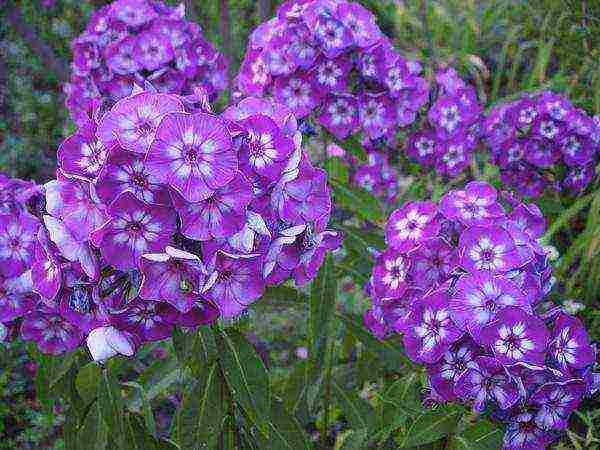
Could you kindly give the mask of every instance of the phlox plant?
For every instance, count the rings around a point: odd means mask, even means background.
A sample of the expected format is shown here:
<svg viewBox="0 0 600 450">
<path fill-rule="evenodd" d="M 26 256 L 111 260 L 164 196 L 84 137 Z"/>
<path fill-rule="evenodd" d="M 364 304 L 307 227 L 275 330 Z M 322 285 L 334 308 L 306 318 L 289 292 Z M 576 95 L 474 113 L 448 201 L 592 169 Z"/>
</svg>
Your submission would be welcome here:
<svg viewBox="0 0 600 450">
<path fill-rule="evenodd" d="M 73 56 L 71 78 L 65 89 L 67 95 L 66 104 L 75 122 L 83 121 L 100 108 L 107 109 L 117 101 L 131 94 L 133 83 L 143 84 L 145 80 L 151 81 L 157 90 L 176 94 L 190 94 L 196 89 L 203 89 L 213 101 L 228 84 L 228 60 L 204 38 L 199 24 L 185 20 L 184 4 L 173 7 L 160 1 L 142 0 L 117 0 L 93 13 L 85 31 L 72 42 Z"/>
<path fill-rule="evenodd" d="M 458 402 L 472 404 L 473 410 L 507 423 L 503 446 L 507 449 L 542 448 L 552 442 L 566 427 L 570 415 L 584 399 L 597 391 L 598 375 L 592 371 L 596 358 L 595 350 L 582 323 L 548 298 L 554 281 L 548 253 L 537 241 L 545 231 L 545 219 L 535 204 L 526 204 L 509 196 L 503 200 L 491 185 L 481 182 L 470 182 L 464 189 L 450 190 L 437 204 L 430 201 L 412 201 L 392 213 L 385 227 L 387 248 L 377 256 L 368 290 L 374 304 L 365 315 L 365 324 L 380 339 L 399 332 L 410 360 L 426 366 L 430 400 L 436 402 Z"/>
</svg>

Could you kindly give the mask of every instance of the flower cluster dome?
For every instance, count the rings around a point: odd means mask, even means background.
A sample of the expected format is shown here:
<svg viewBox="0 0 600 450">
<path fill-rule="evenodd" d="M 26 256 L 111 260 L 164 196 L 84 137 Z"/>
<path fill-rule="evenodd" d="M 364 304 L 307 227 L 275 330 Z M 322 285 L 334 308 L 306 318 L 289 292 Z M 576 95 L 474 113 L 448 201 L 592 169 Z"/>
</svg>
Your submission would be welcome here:
<svg viewBox="0 0 600 450">
<path fill-rule="evenodd" d="M 60 146 L 57 178 L 44 185 L 45 203 L 33 214 L 0 216 L 0 225 L 21 239 L 18 249 L 11 242 L 0 241 L 0 254 L 7 277 L 3 290 L 13 289 L 21 298 L 0 303 L 0 322 L 22 318 L 21 336 L 36 341 L 41 351 L 55 354 L 73 349 L 86 339 L 93 357 L 101 360 L 115 353 L 132 354 L 140 343 L 168 338 L 174 325 L 193 327 L 213 322 L 218 317 L 237 317 L 262 296 L 267 285 L 279 284 L 292 277 L 299 286 L 314 278 L 327 251 L 338 248 L 342 236 L 326 228 L 331 210 L 331 199 L 325 171 L 314 167 L 300 147 L 301 139 L 294 116 L 285 106 L 249 97 L 218 116 L 208 111 L 206 99 L 165 94 L 135 87 L 132 95 L 117 102 L 98 122 L 90 120 Z"/>
<path fill-rule="evenodd" d="M 595 165 L 600 155 L 600 116 L 591 117 L 582 110 L 574 107 L 569 100 L 562 96 L 549 91 L 545 91 L 532 95 L 528 94 L 517 100 L 497 106 L 488 115 L 484 124 L 483 130 L 494 161 L 500 168 L 503 183 L 513 188 L 522 195 L 538 198 L 549 185 L 558 191 L 567 190 L 573 193 L 580 193 L 595 177 Z"/>
<path fill-rule="evenodd" d="M 73 119 L 78 123 L 93 114 L 96 110 L 109 108 L 117 101 L 131 94 L 133 83 L 143 84 L 145 79 L 150 81 L 159 91 L 187 95 L 200 88 L 213 98 L 228 85 L 228 61 L 203 37 L 201 28 L 195 23 L 186 21 L 183 4 L 177 7 L 168 6 L 161 1 L 149 0 L 117 0 L 95 12 L 91 18 L 85 31 L 73 43 L 72 76 L 66 87 L 67 98 L 66 103 Z"/>
<path fill-rule="evenodd" d="M 428 111 L 427 117 L 428 123 L 417 131 L 409 135 L 407 145 L 407 154 L 424 168 L 434 168 L 437 173 L 450 177 L 456 177 L 470 166 L 473 154 L 479 143 L 483 109 L 478 100 L 475 89 L 461 78 L 453 68 L 447 68 L 436 73 L 436 81 L 435 98 Z"/>
<path fill-rule="evenodd" d="M 358 3 L 341 0 L 288 0 L 280 6 L 275 17 L 259 26 L 252 34 L 236 83 L 243 95 L 272 96 L 280 103 L 287 105 L 299 120 L 311 115 L 331 133 L 341 140 L 360 131 L 371 140 L 387 136 L 394 136 L 398 128 L 414 123 L 418 111 L 429 99 L 428 83 L 420 76 L 421 68 L 419 63 L 404 59 L 379 29 L 372 14 Z"/>
<path fill-rule="evenodd" d="M 591 370 L 596 360 L 595 350 L 582 323 L 546 299 L 554 281 L 547 253 L 538 242 L 547 224 L 536 205 L 520 203 L 508 195 L 506 209 L 493 186 L 481 182 L 470 182 L 464 189 L 449 191 L 437 204 L 430 201 L 412 201 L 391 214 L 385 229 L 387 248 L 377 256 L 368 290 L 374 304 L 365 314 L 365 325 L 380 339 L 395 333 L 401 334 L 406 352 L 411 360 L 426 367 L 430 388 L 430 397 L 432 401 L 470 403 L 477 413 L 485 412 L 508 424 L 504 440 L 504 449 L 541 449 L 554 440 L 566 427 L 569 416 L 584 398 L 596 390 L 598 378 Z"/>
</svg>

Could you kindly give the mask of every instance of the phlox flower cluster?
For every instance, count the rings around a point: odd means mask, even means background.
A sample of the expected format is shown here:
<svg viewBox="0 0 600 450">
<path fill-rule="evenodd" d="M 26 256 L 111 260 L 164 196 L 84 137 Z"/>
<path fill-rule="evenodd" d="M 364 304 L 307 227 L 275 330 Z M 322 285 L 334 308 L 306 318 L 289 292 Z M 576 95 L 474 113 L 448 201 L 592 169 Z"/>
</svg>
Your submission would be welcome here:
<svg viewBox="0 0 600 450">
<path fill-rule="evenodd" d="M 71 78 L 65 89 L 67 94 L 66 104 L 74 120 L 79 123 L 98 109 L 107 109 L 120 99 L 131 94 L 133 82 L 143 85 L 145 80 L 150 81 L 159 91 L 187 95 L 198 89 L 206 91 L 213 100 L 228 84 L 227 74 L 228 62 L 203 36 L 202 31 L 196 23 L 186 21 L 183 4 L 173 8 L 158 0 L 117 0 L 93 13 L 85 31 L 72 43 L 73 57 Z"/>
<path fill-rule="evenodd" d="M 363 163 L 356 163 L 355 170 L 352 179 L 353 183 L 385 202 L 390 204 L 394 202 L 398 193 L 398 173 L 396 169 L 390 165 L 388 155 L 385 150 L 381 151 L 371 146 L 366 145 L 367 155 L 367 161 Z"/>
<path fill-rule="evenodd" d="M 504 449 L 543 449 L 564 431 L 570 415 L 584 398 L 596 391 L 598 378 L 592 371 L 596 358 L 595 350 L 582 323 L 546 299 L 554 281 L 547 254 L 537 241 L 544 232 L 547 223 L 536 205 L 520 203 L 509 197 L 502 203 L 494 187 L 482 182 L 470 182 L 463 190 L 451 190 L 437 203 L 426 201 L 410 202 L 392 213 L 385 229 L 387 248 L 377 256 L 368 290 L 374 304 L 365 314 L 365 325 L 380 339 L 395 333 L 401 334 L 406 352 L 411 360 L 427 367 L 431 401 L 468 403 L 478 413 L 484 413 L 507 424 Z"/>
<path fill-rule="evenodd" d="M 420 76 L 421 66 L 416 62 L 406 60 L 394 49 L 389 39 L 381 33 L 372 14 L 358 3 L 341 0 L 288 0 L 280 6 L 275 17 L 256 28 L 251 37 L 236 83 L 243 94 L 255 96 L 271 96 L 291 109 L 298 119 L 313 117 L 340 140 L 360 131 L 368 138 L 393 137 L 398 129 L 414 122 L 418 111 L 429 99 L 428 83 Z"/>
<path fill-rule="evenodd" d="M 21 337 L 35 341 L 43 352 L 57 354 L 74 349 L 85 340 L 94 358 L 101 360 L 118 353 L 130 356 L 144 342 L 168 338 L 174 325 L 193 327 L 213 322 L 219 317 L 237 317 L 262 296 L 267 285 L 279 284 L 291 278 L 300 286 L 314 278 L 326 252 L 340 246 L 341 235 L 326 228 L 331 210 L 331 200 L 325 171 L 314 167 L 301 149 L 301 138 L 294 115 L 284 106 L 248 97 L 219 116 L 211 113 L 205 100 L 194 107 L 187 98 L 134 88 L 133 94 L 117 102 L 98 122 L 91 120 L 63 142 L 58 151 L 59 168 L 55 179 L 44 185 L 44 200 L 35 215 L 29 213 L 0 215 L 0 265 L 4 278 L 0 322 L 21 320 Z"/>
<path fill-rule="evenodd" d="M 434 93 L 435 98 L 429 108 L 427 116 L 427 124 L 409 136 L 407 142 L 407 155 L 422 166 L 428 168 L 434 168 L 437 173 L 450 177 L 455 177 L 468 168 L 471 163 L 473 154 L 479 142 L 483 108 L 479 103 L 475 89 L 461 78 L 453 68 L 447 68 L 436 72 L 436 89 Z"/>
<path fill-rule="evenodd" d="M 544 91 L 540 93 L 523 95 L 520 99 L 497 106 L 487 116 L 484 124 L 483 131 L 494 161 L 500 168 L 503 183 L 513 188 L 522 195 L 538 198 L 548 186 L 559 191 L 566 190 L 572 193 L 579 193 L 594 179 L 596 163 L 600 154 L 600 116 L 591 117 L 582 110 L 574 107 L 569 100 L 558 94 L 548 91 Z"/>
</svg>

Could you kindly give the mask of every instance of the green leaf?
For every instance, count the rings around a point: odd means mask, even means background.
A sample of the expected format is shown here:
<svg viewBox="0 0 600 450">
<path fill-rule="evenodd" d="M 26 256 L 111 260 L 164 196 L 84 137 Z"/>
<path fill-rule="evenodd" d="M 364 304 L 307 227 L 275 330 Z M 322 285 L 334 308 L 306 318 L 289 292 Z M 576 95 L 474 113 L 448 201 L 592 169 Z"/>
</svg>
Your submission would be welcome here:
<svg viewBox="0 0 600 450">
<path fill-rule="evenodd" d="M 178 442 L 182 450 L 196 450 L 213 448 L 222 428 L 223 420 L 225 415 L 222 382 L 219 378 L 218 364 L 212 364 L 205 372 L 201 379 L 193 380 L 186 390 L 182 401 L 175 418 L 176 423 L 174 439 Z"/>
<path fill-rule="evenodd" d="M 146 428 L 150 434 L 154 437 L 156 437 L 156 425 L 151 405 L 146 392 L 143 386 L 136 382 L 130 381 L 121 384 L 125 386 L 131 387 L 138 390 L 141 400 L 141 412 L 144 418 Z"/>
<path fill-rule="evenodd" d="M 102 419 L 110 432 L 110 439 L 113 440 L 116 446 L 120 450 L 125 450 L 126 446 L 126 437 L 124 419 L 124 407 L 119 386 L 116 379 L 106 369 L 102 371 L 101 381 L 98 390 L 98 397 L 97 402 Z"/>
<path fill-rule="evenodd" d="M 90 362 L 81 368 L 77 374 L 75 384 L 78 392 L 85 404 L 89 404 L 97 395 L 98 389 L 102 376 L 102 369 L 96 362 Z"/>
<path fill-rule="evenodd" d="M 397 437 L 396 441 L 400 448 L 414 447 L 434 442 L 453 433 L 455 430 L 462 413 L 462 409 L 458 407 L 448 406 L 425 411 L 418 415 L 404 433 Z"/>
<path fill-rule="evenodd" d="M 268 373 L 261 359 L 256 352 L 253 345 L 248 342 L 240 333 L 234 330 L 228 330 L 227 333 L 221 330 L 217 344 L 219 348 L 219 362 L 234 400 L 240 404 L 252 422 L 256 424 L 261 431 L 267 433 L 270 416 L 271 396 Z"/>
<path fill-rule="evenodd" d="M 253 305 L 253 308 L 292 308 L 305 310 L 307 301 L 308 300 L 307 296 L 298 290 L 288 286 L 280 285 L 276 286 L 268 286 L 259 302 Z"/>
<path fill-rule="evenodd" d="M 458 435 L 455 435 L 452 444 L 452 448 L 458 450 L 485 450 L 502 447 L 503 431 L 493 423 L 485 420 L 481 420 L 466 429 Z"/>
<path fill-rule="evenodd" d="M 382 442 L 388 439 L 390 435 L 407 422 L 410 418 L 418 415 L 422 409 L 420 401 L 420 390 L 419 373 L 413 371 L 391 384 L 379 398 L 379 425 L 380 429 L 377 435 L 377 439 Z"/>
<path fill-rule="evenodd" d="M 355 214 L 361 219 L 370 221 L 374 223 L 383 223 L 385 219 L 384 211 L 378 199 L 366 191 L 360 188 L 347 185 L 334 178 L 330 178 L 329 183 L 333 191 L 336 204 L 341 207 Z"/>
<path fill-rule="evenodd" d="M 369 403 L 359 397 L 356 393 L 351 390 L 343 389 L 336 383 L 333 383 L 333 385 L 336 396 L 339 400 L 341 407 L 350 426 L 355 430 L 365 429 L 366 430 L 373 430 L 375 425 L 375 415 L 373 409 Z"/>
<path fill-rule="evenodd" d="M 336 314 L 347 328 L 365 347 L 366 351 L 377 356 L 381 362 L 385 365 L 388 370 L 394 371 L 398 371 L 404 366 L 412 367 L 412 363 L 403 353 L 399 344 L 395 342 L 393 343 L 389 340 L 381 341 L 377 340 L 370 332 L 365 329 L 361 319 L 355 317 L 342 314 Z"/>
<path fill-rule="evenodd" d="M 180 381 L 183 373 L 181 368 L 177 366 L 177 361 L 173 358 L 165 361 L 161 360 L 157 360 L 138 377 L 137 381 L 142 387 L 149 402 L 165 392 L 175 384 Z M 135 412 L 141 412 L 143 400 L 139 390 L 135 390 L 133 395 L 128 399 L 127 408 Z"/>
<path fill-rule="evenodd" d="M 271 416 L 271 421 L 269 424 L 269 438 L 265 439 L 263 436 L 259 436 L 262 442 L 261 448 L 277 450 L 308 450 L 311 448 L 306 435 L 304 431 L 295 418 L 287 412 L 282 402 L 274 399 L 272 403 Z"/>
<path fill-rule="evenodd" d="M 361 144 L 359 140 L 352 136 L 343 141 L 342 147 L 353 155 L 357 157 L 361 161 L 367 161 L 368 157 L 366 152 L 364 148 Z"/>
<path fill-rule="evenodd" d="M 368 448 L 369 438 L 369 431 L 365 429 L 358 430 L 349 430 L 343 438 L 340 448 L 340 450 L 363 450 Z"/>
<path fill-rule="evenodd" d="M 91 407 L 82 425 L 79 429 L 75 437 L 74 444 L 76 449 L 103 450 L 107 449 L 108 439 L 108 429 L 100 413 L 100 406 L 96 401 Z"/>
<path fill-rule="evenodd" d="M 337 289 L 337 283 L 334 271 L 332 254 L 328 253 L 315 279 L 312 283 L 309 304 L 308 332 L 309 342 L 309 359 L 313 370 L 319 371 L 322 369 L 325 358 L 326 349 L 331 335 L 331 324 L 335 309 Z"/>
</svg>

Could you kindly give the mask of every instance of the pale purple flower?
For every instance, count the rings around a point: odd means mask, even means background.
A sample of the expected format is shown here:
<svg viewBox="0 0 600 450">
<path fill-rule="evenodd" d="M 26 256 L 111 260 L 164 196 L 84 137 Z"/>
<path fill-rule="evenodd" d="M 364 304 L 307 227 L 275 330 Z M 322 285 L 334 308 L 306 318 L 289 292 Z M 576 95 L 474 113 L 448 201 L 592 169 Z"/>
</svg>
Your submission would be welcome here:
<svg viewBox="0 0 600 450">
<path fill-rule="evenodd" d="M 447 348 L 462 337 L 463 333 L 451 320 L 447 294 L 438 291 L 414 302 L 410 308 L 411 312 L 407 322 L 404 327 L 405 334 L 403 338 L 404 346 L 408 355 L 413 361 L 422 363 L 433 364 L 442 358 Z"/>
<path fill-rule="evenodd" d="M 384 135 L 390 129 L 394 127 L 396 119 L 396 112 L 394 109 L 392 100 L 387 95 L 381 94 L 376 95 L 363 95 L 359 97 L 359 120 L 362 127 L 368 136 L 372 139 L 376 139 Z"/>
<path fill-rule="evenodd" d="M 494 321 L 482 328 L 476 336 L 477 341 L 491 349 L 497 359 L 504 364 L 523 362 L 538 364 L 543 364 L 549 338 L 549 333 L 544 324 L 539 318 L 517 307 L 509 306 L 499 311 Z"/>
<path fill-rule="evenodd" d="M 152 30 L 148 30 L 140 34 L 137 38 L 135 50 L 135 57 L 138 63 L 145 69 L 151 71 L 155 70 L 168 63 L 174 58 L 174 51 L 170 43 L 163 34 Z"/>
<path fill-rule="evenodd" d="M 0 273 L 6 276 L 17 276 L 30 267 L 33 260 L 33 253 L 38 231 L 40 224 L 39 220 L 25 211 L 21 211 L 15 214 L 0 214 Z"/>
<path fill-rule="evenodd" d="M 140 92 L 120 101 L 108 112 L 102 118 L 98 126 L 98 136 L 105 146 L 112 146 L 116 141 L 124 149 L 145 155 L 154 140 L 157 128 L 162 119 L 166 114 L 179 111 L 184 111 L 184 106 L 176 96 L 149 92 Z"/>
<path fill-rule="evenodd" d="M 440 228 L 440 223 L 436 219 L 437 211 L 437 207 L 434 203 L 427 201 L 417 201 L 408 203 L 401 208 L 393 212 L 389 219 L 385 229 L 386 241 L 389 246 L 400 251 L 405 252 L 411 250 L 428 239 L 436 236 Z"/>
<path fill-rule="evenodd" d="M 188 238 L 200 241 L 229 237 L 241 230 L 246 220 L 246 209 L 252 199 L 252 188 L 249 182 L 242 173 L 238 172 L 234 179 L 222 188 L 218 189 L 205 199 L 196 203 L 187 202 L 179 195 L 175 193 L 172 196 L 173 204 L 180 217 L 182 234 Z"/>
<path fill-rule="evenodd" d="M 79 329 L 54 311 L 47 311 L 43 310 L 34 312 L 25 317 L 21 326 L 21 337 L 25 340 L 34 341 L 42 352 L 48 354 L 57 355 L 74 350 L 79 345 L 83 338 Z"/>
<path fill-rule="evenodd" d="M 173 209 L 163 206 L 149 205 L 141 201 L 130 192 L 122 193 L 110 206 L 109 211 L 110 219 L 91 234 L 91 241 L 100 251 L 105 260 L 122 271 L 136 266 L 141 256 L 146 253 L 161 252 L 170 242 L 176 228 L 176 219 Z"/>
<path fill-rule="evenodd" d="M 121 194 L 125 192 L 132 192 L 138 199 L 147 203 L 164 205 L 168 205 L 170 201 L 168 190 L 165 186 L 161 184 L 156 176 L 150 174 L 142 155 L 122 150 L 115 149 L 106 163 L 96 182 L 96 193 L 105 204 L 109 204 Z"/>
<path fill-rule="evenodd" d="M 520 398 L 519 388 L 517 383 L 502 364 L 495 358 L 487 356 L 476 356 L 473 361 L 474 365 L 472 365 L 455 380 L 455 393 L 461 399 L 468 399 L 473 401 L 473 407 L 476 412 L 482 412 L 489 402 L 494 402 L 500 408 L 505 410 L 516 404 Z"/>
<path fill-rule="evenodd" d="M 339 139 L 344 139 L 355 132 L 358 127 L 358 104 L 355 97 L 350 95 L 338 95 L 335 94 L 327 96 L 323 104 L 319 118 L 319 122 L 323 125 L 334 135 Z"/>
<path fill-rule="evenodd" d="M 286 166 L 288 158 L 295 148 L 293 139 L 287 136 L 281 128 L 272 119 L 265 115 L 253 115 L 240 122 L 240 125 L 245 132 L 241 147 L 239 156 L 242 161 L 247 164 L 258 174 L 271 180 L 278 179 Z"/>
<path fill-rule="evenodd" d="M 106 219 L 106 206 L 98 200 L 95 190 L 94 185 L 84 180 L 76 180 L 62 179 L 58 178 L 49 182 L 44 185 L 44 189 L 46 194 L 46 209 L 48 213 L 54 217 L 62 220 L 68 228 L 83 240 L 88 239 L 91 232 L 99 227 Z"/>
<path fill-rule="evenodd" d="M 211 273 L 210 277 L 213 281 L 204 296 L 218 306 L 222 316 L 226 318 L 236 316 L 245 310 L 248 305 L 258 300 L 264 292 L 265 286 L 262 276 L 259 258 L 255 255 L 232 255 L 218 252 L 208 266 Z"/>
<path fill-rule="evenodd" d="M 118 0 L 110 5 L 110 10 L 114 17 L 128 25 L 128 26 L 137 27 L 142 25 L 153 19 L 156 14 L 150 3 L 144 0 Z"/>
<path fill-rule="evenodd" d="M 553 321 L 551 334 L 548 351 L 550 356 L 561 369 L 566 370 L 573 370 L 582 369 L 595 363 L 596 357 L 594 349 L 590 343 L 589 337 L 581 321 L 564 313 L 560 313 Z"/>
<path fill-rule="evenodd" d="M 99 173 L 108 157 L 110 149 L 105 146 L 95 135 L 96 125 L 90 122 L 87 126 L 79 128 L 77 132 L 63 141 L 59 147 L 57 154 L 58 162 L 63 172 L 70 175 L 80 176 L 89 179 L 94 179 Z"/>
<path fill-rule="evenodd" d="M 506 272 L 519 266 L 522 262 L 513 239 L 507 231 L 497 226 L 492 226 L 486 227 L 476 226 L 468 229 L 460 235 L 459 250 L 461 256 L 460 263 L 462 267 L 469 271 L 489 271 L 493 273 L 499 273 Z"/>
<path fill-rule="evenodd" d="M 232 141 L 224 122 L 216 116 L 204 113 L 189 114 L 185 113 L 175 113 L 165 116 L 156 132 L 156 137 L 148 152 L 146 163 L 149 173 L 156 177 L 161 183 L 168 184 L 190 202 L 197 202 L 207 199 L 218 189 L 230 182 L 236 174 L 238 165 L 236 152 L 232 145 Z"/>
<path fill-rule="evenodd" d="M 531 308 L 523 293 L 516 284 L 501 276 L 495 276 L 486 271 L 478 272 L 461 277 L 455 287 L 456 291 L 450 301 L 451 315 L 454 322 L 463 329 L 467 329 L 474 337 L 482 327 L 494 320 L 498 311 L 507 306 L 516 306 L 531 314 Z"/>
<path fill-rule="evenodd" d="M 491 224 L 504 215 L 504 211 L 501 205 L 497 201 L 497 194 L 495 189 L 487 183 L 475 181 L 467 184 L 464 190 L 452 190 L 443 197 L 440 202 L 440 211 L 448 220 L 458 220 L 467 226 Z"/>
<path fill-rule="evenodd" d="M 312 88 L 310 78 L 307 74 L 300 73 L 285 77 L 280 77 L 276 79 L 273 91 L 276 100 L 290 108 L 293 112 L 297 119 L 301 119 L 311 113 L 315 109 L 318 104 L 320 94 Z"/>
<path fill-rule="evenodd" d="M 202 261 L 196 255 L 167 246 L 164 253 L 150 254 L 144 254 L 140 261 L 140 267 L 143 277 L 139 295 L 145 300 L 160 301 L 165 301 L 169 303 L 179 311 L 185 313 L 189 312 L 201 298 L 207 277 L 207 272 Z"/>
<path fill-rule="evenodd" d="M 5 277 L 0 272 L 0 322 L 7 322 L 23 316 L 30 312 L 35 306 L 39 298 L 32 291 L 32 282 L 31 271 L 26 271 L 17 276 L 11 277 Z"/>
</svg>

